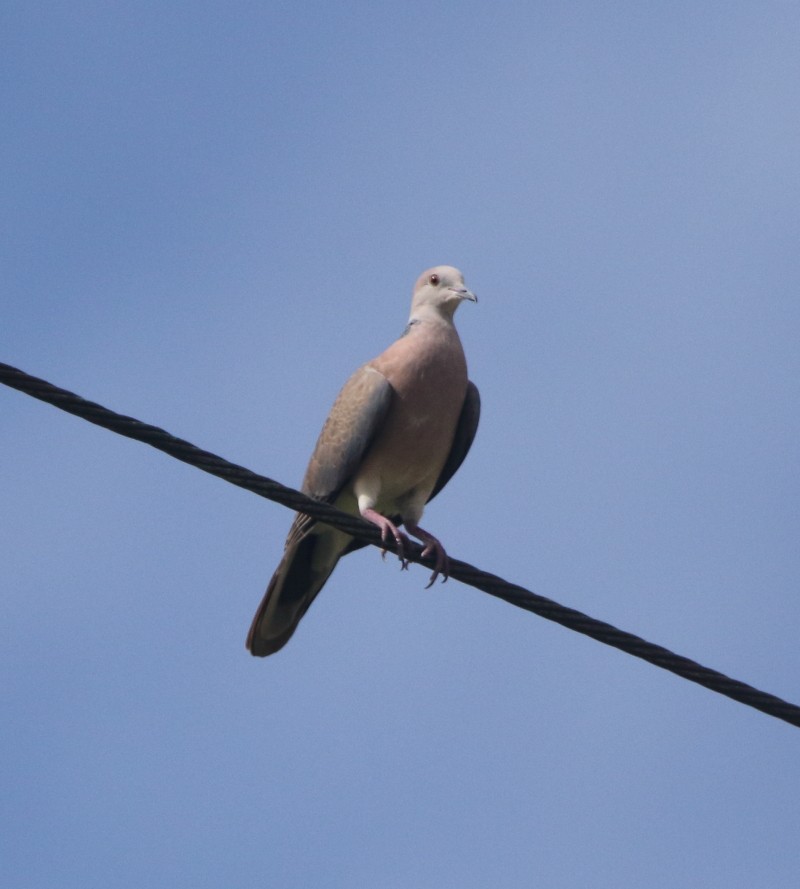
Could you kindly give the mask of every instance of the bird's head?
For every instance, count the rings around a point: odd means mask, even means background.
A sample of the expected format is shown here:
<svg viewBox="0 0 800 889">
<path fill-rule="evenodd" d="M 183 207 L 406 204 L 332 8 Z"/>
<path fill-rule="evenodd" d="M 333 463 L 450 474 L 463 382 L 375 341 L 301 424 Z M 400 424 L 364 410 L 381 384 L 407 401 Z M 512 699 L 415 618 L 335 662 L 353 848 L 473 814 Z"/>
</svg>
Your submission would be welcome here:
<svg viewBox="0 0 800 889">
<path fill-rule="evenodd" d="M 477 302 L 477 296 L 465 287 L 463 274 L 457 269 L 451 266 L 442 265 L 428 269 L 419 277 L 414 287 L 411 310 L 412 318 L 431 310 L 450 319 L 458 305 L 465 300 Z"/>
</svg>

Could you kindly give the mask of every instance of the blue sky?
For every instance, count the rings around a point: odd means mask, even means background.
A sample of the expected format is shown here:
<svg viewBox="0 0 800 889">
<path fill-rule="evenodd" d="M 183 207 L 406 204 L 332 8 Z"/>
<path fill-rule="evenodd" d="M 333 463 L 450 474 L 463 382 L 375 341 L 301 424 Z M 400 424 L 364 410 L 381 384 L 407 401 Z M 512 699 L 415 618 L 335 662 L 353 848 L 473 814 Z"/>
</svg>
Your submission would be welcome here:
<svg viewBox="0 0 800 889">
<path fill-rule="evenodd" d="M 795 3 L 509 3 L 489 4 L 11 3 L 1 12 L 0 255 L 3 271 L 0 359 L 286 483 L 297 485 L 328 407 L 346 376 L 402 332 L 415 276 L 432 263 L 456 264 L 481 300 L 456 317 L 484 409 L 472 454 L 425 518 L 452 554 L 783 697 L 800 702 L 798 464 L 800 373 L 800 9 Z M 530 887 L 796 887 L 800 863 L 798 730 L 453 582 L 427 591 L 421 567 L 404 574 L 370 548 L 345 559 L 285 650 L 264 662 L 244 653 L 244 636 L 292 521 L 286 510 L 10 390 L 0 391 L 1 595 L 0 882 L 13 887 Z"/>
</svg>

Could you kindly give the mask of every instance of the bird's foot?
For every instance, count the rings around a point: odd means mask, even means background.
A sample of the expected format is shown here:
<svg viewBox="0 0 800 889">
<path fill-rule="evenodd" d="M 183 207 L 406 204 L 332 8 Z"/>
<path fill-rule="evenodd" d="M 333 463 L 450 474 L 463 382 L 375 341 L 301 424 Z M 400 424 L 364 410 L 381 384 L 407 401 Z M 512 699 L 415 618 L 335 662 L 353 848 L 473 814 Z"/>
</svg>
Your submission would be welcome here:
<svg viewBox="0 0 800 889">
<path fill-rule="evenodd" d="M 449 559 L 443 546 L 437 538 L 414 523 L 405 522 L 405 526 L 410 534 L 422 541 L 425 545 L 422 553 L 422 557 L 430 557 L 435 555 L 434 570 L 425 589 L 430 588 L 440 575 L 444 583 L 449 577 Z"/>
<path fill-rule="evenodd" d="M 401 563 L 401 570 L 408 570 L 409 563 L 406 554 L 406 549 L 410 542 L 408 536 L 400 530 L 387 518 L 370 507 L 362 511 L 362 517 L 376 525 L 381 530 L 381 538 L 384 543 L 388 543 L 391 537 L 395 541 L 397 548 L 397 553 Z M 387 550 L 382 549 L 381 555 L 384 560 Z"/>
</svg>

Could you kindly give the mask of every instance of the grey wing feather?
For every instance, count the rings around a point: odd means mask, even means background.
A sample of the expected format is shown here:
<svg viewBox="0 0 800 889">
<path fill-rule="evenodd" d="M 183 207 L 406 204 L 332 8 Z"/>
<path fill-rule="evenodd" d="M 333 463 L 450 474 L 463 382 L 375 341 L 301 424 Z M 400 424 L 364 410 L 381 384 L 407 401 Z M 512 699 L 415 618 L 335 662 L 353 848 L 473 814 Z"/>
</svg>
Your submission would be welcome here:
<svg viewBox="0 0 800 889">
<path fill-rule="evenodd" d="M 378 371 L 367 365 L 355 372 L 341 390 L 322 429 L 303 481 L 302 490 L 314 498 L 330 501 L 334 500 L 355 472 L 383 423 L 392 401 L 393 390 L 387 379 Z"/>
<path fill-rule="evenodd" d="M 299 512 L 289 531 L 282 560 L 275 572 L 253 620 L 247 640 L 247 647 L 255 656 L 268 656 L 283 647 L 344 553 L 349 551 L 347 543 L 342 544 L 340 534 Z M 383 423 L 392 401 L 393 391 L 385 377 L 373 368 L 365 365 L 351 377 L 340 392 L 325 423 L 310 461 L 302 487 L 304 492 L 319 500 L 333 501 L 355 472 Z"/>
<path fill-rule="evenodd" d="M 452 447 L 437 481 L 428 499 L 428 503 L 443 489 L 458 469 L 466 457 L 471 447 L 478 427 L 480 415 L 480 397 L 477 387 L 469 380 L 466 394 L 457 425 Z"/>
</svg>

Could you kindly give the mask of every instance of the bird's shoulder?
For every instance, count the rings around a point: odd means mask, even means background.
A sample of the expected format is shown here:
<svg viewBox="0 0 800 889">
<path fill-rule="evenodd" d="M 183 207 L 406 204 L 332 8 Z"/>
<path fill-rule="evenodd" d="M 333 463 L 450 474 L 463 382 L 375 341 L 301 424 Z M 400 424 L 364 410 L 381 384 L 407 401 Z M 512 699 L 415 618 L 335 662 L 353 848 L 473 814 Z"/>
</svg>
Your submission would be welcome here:
<svg viewBox="0 0 800 889">
<path fill-rule="evenodd" d="M 391 405 L 393 394 L 391 385 L 384 375 L 369 362 L 357 370 L 347 381 L 338 395 L 324 424 L 309 463 L 303 483 L 303 491 L 316 498 L 333 500 L 356 470 L 367 450 L 382 426 Z"/>
</svg>

